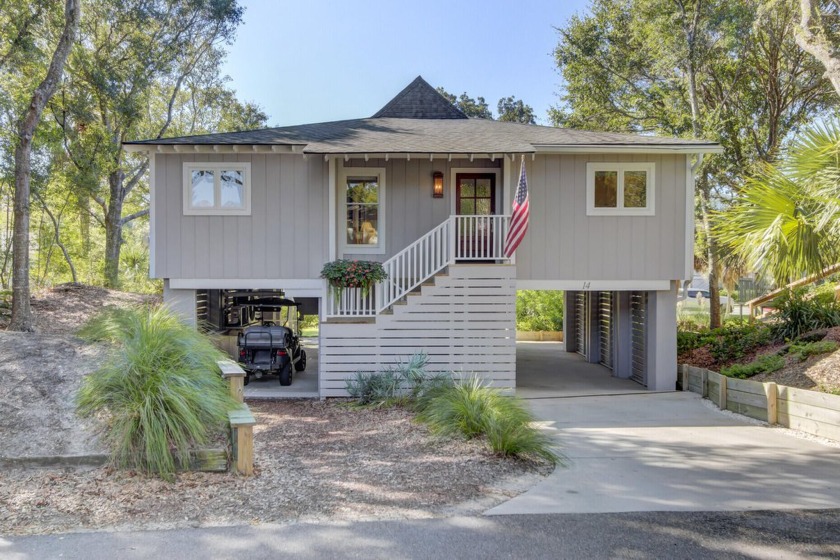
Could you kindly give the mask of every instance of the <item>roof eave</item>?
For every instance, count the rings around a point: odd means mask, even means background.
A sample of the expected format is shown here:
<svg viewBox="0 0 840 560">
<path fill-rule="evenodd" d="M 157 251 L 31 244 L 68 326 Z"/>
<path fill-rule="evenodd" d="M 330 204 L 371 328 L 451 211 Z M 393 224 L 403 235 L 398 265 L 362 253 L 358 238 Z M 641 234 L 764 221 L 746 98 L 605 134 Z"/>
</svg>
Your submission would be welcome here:
<svg viewBox="0 0 840 560">
<path fill-rule="evenodd" d="M 590 144 L 586 145 L 534 144 L 535 153 L 559 154 L 566 153 L 614 153 L 618 154 L 625 153 L 633 154 L 656 153 L 701 154 L 709 153 L 714 154 L 723 153 L 723 148 L 718 144 L 672 144 L 658 145 L 654 144 L 634 145 Z"/>
</svg>

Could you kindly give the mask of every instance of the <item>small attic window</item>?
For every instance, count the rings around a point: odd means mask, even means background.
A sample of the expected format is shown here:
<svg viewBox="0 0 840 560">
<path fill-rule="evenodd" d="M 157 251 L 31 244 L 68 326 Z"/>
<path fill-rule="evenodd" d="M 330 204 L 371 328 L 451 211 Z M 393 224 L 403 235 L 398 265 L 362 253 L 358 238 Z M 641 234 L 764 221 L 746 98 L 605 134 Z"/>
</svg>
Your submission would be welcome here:
<svg viewBox="0 0 840 560">
<path fill-rule="evenodd" d="M 184 215 L 250 215 L 250 162 L 188 162 L 183 164 Z"/>
</svg>

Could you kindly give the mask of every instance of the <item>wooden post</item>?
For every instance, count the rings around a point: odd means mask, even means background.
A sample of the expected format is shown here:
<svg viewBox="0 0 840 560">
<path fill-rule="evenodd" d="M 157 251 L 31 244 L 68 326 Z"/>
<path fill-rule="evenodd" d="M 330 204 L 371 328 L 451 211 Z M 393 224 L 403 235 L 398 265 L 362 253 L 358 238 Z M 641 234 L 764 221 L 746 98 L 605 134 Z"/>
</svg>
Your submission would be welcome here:
<svg viewBox="0 0 840 560">
<path fill-rule="evenodd" d="M 689 384 L 689 366 L 685 364 L 678 366 L 681 374 L 681 387 L 682 391 L 690 391 Z"/>
<path fill-rule="evenodd" d="M 236 471 L 246 476 L 251 476 L 253 473 L 254 457 L 254 450 L 253 427 L 256 423 L 252 413 L 246 404 L 242 404 L 239 408 L 229 411 L 228 415 L 232 432 L 234 460 Z"/>
<path fill-rule="evenodd" d="M 709 395 L 708 386 L 708 370 L 702 368 L 701 373 L 701 396 L 707 399 Z"/>
<path fill-rule="evenodd" d="M 228 381 L 231 396 L 239 403 L 244 403 L 244 381 L 246 373 L 239 365 L 232 361 L 228 360 L 222 360 L 217 362 L 222 373 L 222 377 Z"/>
<path fill-rule="evenodd" d="M 719 385 L 719 406 L 721 410 L 725 410 L 727 407 L 727 377 L 722 375 L 721 374 Z"/>
<path fill-rule="evenodd" d="M 778 395 L 777 384 L 774 382 L 769 382 L 764 384 L 765 393 L 767 398 L 767 420 L 768 424 L 773 425 L 777 424 L 778 420 L 778 416 L 777 399 Z"/>
<path fill-rule="evenodd" d="M 239 426 L 237 430 L 236 471 L 243 475 L 248 476 L 253 476 L 254 455 L 253 436 L 253 426 Z"/>
</svg>

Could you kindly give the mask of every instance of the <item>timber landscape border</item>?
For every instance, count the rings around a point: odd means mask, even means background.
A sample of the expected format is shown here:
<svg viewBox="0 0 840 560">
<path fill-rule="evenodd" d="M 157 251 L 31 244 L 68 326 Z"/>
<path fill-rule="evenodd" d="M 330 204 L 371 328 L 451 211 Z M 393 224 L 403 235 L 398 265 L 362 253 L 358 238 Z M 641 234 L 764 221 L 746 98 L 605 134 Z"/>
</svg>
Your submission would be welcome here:
<svg viewBox="0 0 840 560">
<path fill-rule="evenodd" d="M 766 422 L 771 425 L 778 425 L 840 442 L 840 396 L 821 392 L 790 387 L 770 382 L 765 383 L 728 377 L 714 371 L 687 365 L 679 365 L 678 369 L 681 389 L 697 393 L 710 400 L 722 410 L 727 410 Z"/>
</svg>

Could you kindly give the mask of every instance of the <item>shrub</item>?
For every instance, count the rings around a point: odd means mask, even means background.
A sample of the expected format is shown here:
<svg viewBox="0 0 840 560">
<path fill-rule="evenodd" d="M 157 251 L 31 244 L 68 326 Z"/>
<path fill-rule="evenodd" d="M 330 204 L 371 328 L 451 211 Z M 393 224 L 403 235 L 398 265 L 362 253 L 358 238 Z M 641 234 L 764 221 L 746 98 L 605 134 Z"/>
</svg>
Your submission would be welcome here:
<svg viewBox="0 0 840 560">
<path fill-rule="evenodd" d="M 518 290 L 516 297 L 516 312 L 517 330 L 526 331 L 563 331 L 564 300 L 564 292 L 560 291 L 536 290 Z"/>
<path fill-rule="evenodd" d="M 778 320 L 774 326 L 774 333 L 780 339 L 794 339 L 807 332 L 818 329 L 840 326 L 840 304 L 833 300 L 825 300 L 821 298 L 807 298 L 805 289 L 785 290 L 773 303 L 777 311 L 773 315 Z"/>
<path fill-rule="evenodd" d="M 677 347 L 678 355 L 682 355 L 702 346 L 707 342 L 702 332 L 684 331 L 677 330 Z"/>
<path fill-rule="evenodd" d="M 533 426 L 533 418 L 520 398 L 505 396 L 497 389 L 486 386 L 477 376 L 451 384 L 439 386 L 419 407 L 418 420 L 428 426 L 433 434 L 450 437 L 458 436 L 470 439 L 486 436 L 488 444 L 493 451 L 502 456 L 524 457 L 529 456 L 541 457 L 555 464 L 560 459 L 553 450 L 550 438 Z"/>
<path fill-rule="evenodd" d="M 730 361 L 739 359 L 748 353 L 760 347 L 771 343 L 773 339 L 773 331 L 763 324 L 752 324 L 754 325 L 726 326 L 709 332 L 712 339 L 710 346 L 710 353 L 720 362 Z"/>
<path fill-rule="evenodd" d="M 406 362 L 399 361 L 394 367 L 390 367 L 378 372 L 356 372 L 353 377 L 346 380 L 345 385 L 350 396 L 358 400 L 359 405 L 380 405 L 403 399 L 415 399 L 420 398 L 428 391 L 437 386 L 452 381 L 448 376 L 429 376 L 425 369 L 428 359 L 426 353 L 420 352 L 415 354 Z"/>
<path fill-rule="evenodd" d="M 790 346 L 788 352 L 791 356 L 795 356 L 800 361 L 804 361 L 810 357 L 816 355 L 834 352 L 840 347 L 837 342 L 829 340 L 824 340 L 815 342 L 795 343 Z"/>
<path fill-rule="evenodd" d="M 731 366 L 722 368 L 721 374 L 730 377 L 744 379 L 763 373 L 768 373 L 782 369 L 785 365 L 785 361 L 783 357 L 773 354 L 762 356 L 747 364 L 735 364 Z"/>
<path fill-rule="evenodd" d="M 95 416 L 104 420 L 102 428 L 115 465 L 159 474 L 172 480 L 177 464 L 188 464 L 191 450 L 206 443 L 212 435 L 221 433 L 229 410 L 236 405 L 218 371 L 216 361 L 224 357 L 208 338 L 184 323 L 165 306 L 155 308 L 110 309 L 91 320 L 79 333 L 88 340 L 110 342 L 116 346 L 100 368 L 85 378 L 77 396 L 78 411 L 83 416 Z"/>
</svg>

